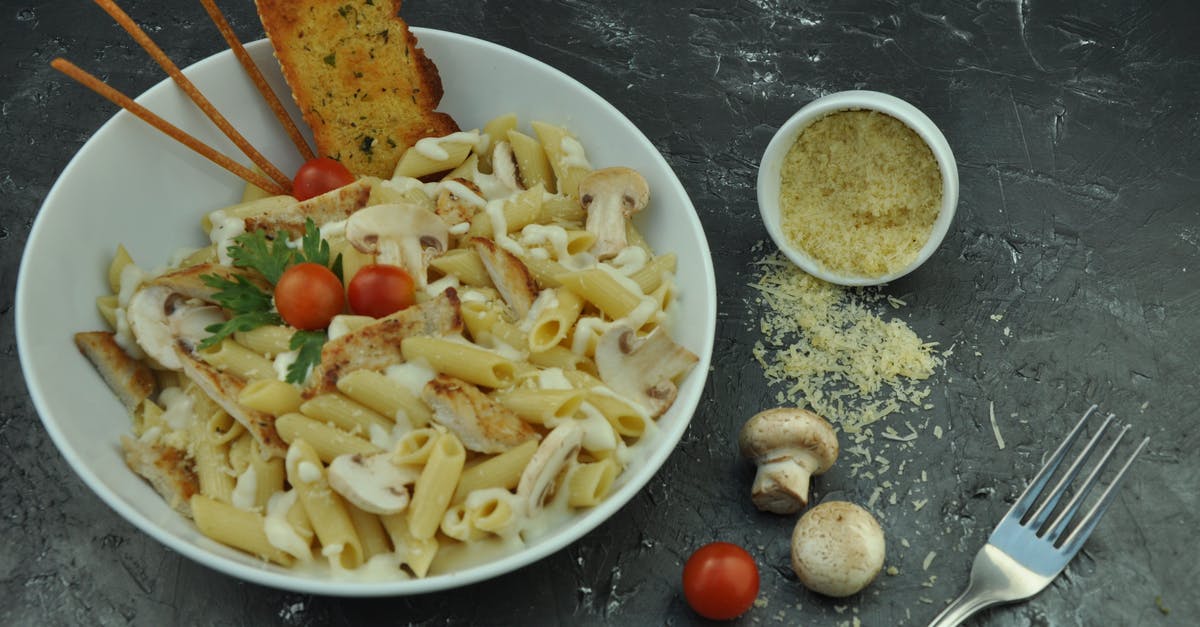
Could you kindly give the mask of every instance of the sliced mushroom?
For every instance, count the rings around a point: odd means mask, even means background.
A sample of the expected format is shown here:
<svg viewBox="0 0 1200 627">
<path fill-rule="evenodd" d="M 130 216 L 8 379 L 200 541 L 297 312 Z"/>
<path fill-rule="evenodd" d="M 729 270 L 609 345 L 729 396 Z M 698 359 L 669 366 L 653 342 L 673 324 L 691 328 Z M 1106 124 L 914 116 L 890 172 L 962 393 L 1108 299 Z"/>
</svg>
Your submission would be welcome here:
<svg viewBox="0 0 1200 627">
<path fill-rule="evenodd" d="M 445 179 L 439 183 L 435 212 L 448 225 L 455 225 L 469 221 L 475 213 L 487 205 L 480 187 L 473 182 L 463 178 Z"/>
<path fill-rule="evenodd" d="M 526 189 L 519 176 L 519 167 L 510 142 L 506 141 L 499 141 L 494 145 L 492 156 L 493 175 L 506 187 L 515 192 Z"/>
<path fill-rule="evenodd" d="M 379 263 L 403 266 L 411 275 L 419 287 L 427 286 L 427 270 L 429 261 L 447 250 L 449 234 L 447 224 L 436 214 L 418 206 L 401 204 L 382 204 L 363 208 L 346 219 L 346 239 L 360 252 L 376 255 Z"/>
<path fill-rule="evenodd" d="M 536 281 L 524 262 L 510 252 L 499 247 L 491 239 L 476 237 L 469 241 L 478 255 L 494 285 L 519 320 L 527 315 L 538 295 L 539 289 Z"/>
<path fill-rule="evenodd" d="M 758 509 L 780 514 L 794 513 L 807 506 L 811 476 L 823 474 L 833 465 L 839 455 L 839 444 L 833 426 L 813 412 L 797 408 L 775 408 L 758 413 L 745 424 L 739 435 L 739 446 L 742 454 L 756 462 L 758 468 L 752 489 L 752 499 Z"/>
<path fill-rule="evenodd" d="M 206 327 L 226 320 L 226 316 L 219 307 L 199 299 L 189 298 L 163 285 L 147 284 L 137 290 L 131 298 L 126 311 L 126 318 L 137 343 L 147 355 L 164 368 L 175 370 L 183 368 L 179 353 L 181 342 L 187 350 L 210 335 Z"/>
<path fill-rule="evenodd" d="M 468 382 L 440 373 L 424 387 L 421 398 L 434 409 L 433 420 L 447 428 L 455 434 L 467 449 L 483 453 L 501 453 L 521 444 L 538 438 L 538 433 L 514 413 L 495 401 Z"/>
<path fill-rule="evenodd" d="M 579 182 L 579 196 L 582 207 L 587 211 L 586 229 L 597 237 L 590 251 L 600 260 L 612 258 L 627 246 L 626 219 L 645 208 L 649 201 L 649 187 L 643 176 L 635 170 L 624 167 L 612 167 L 593 171 Z"/>
<path fill-rule="evenodd" d="M 526 504 L 528 516 L 535 516 L 553 498 L 559 478 L 570 466 L 581 449 L 584 432 L 579 423 L 569 419 L 553 429 L 544 439 L 524 469 L 517 487 L 517 495 Z"/>
<path fill-rule="evenodd" d="M 358 454 L 337 456 L 329 465 L 327 475 L 330 487 L 351 503 L 366 512 L 383 515 L 400 513 L 408 506 L 410 499 L 408 486 L 416 481 L 419 473 L 410 467 L 400 467 L 391 462 L 389 452 L 366 456 Z"/>
<path fill-rule="evenodd" d="M 649 411 L 652 418 L 660 415 L 673 403 L 678 391 L 675 380 L 689 371 L 699 361 L 697 356 L 676 343 L 659 327 L 644 338 L 639 338 L 633 329 L 623 324 L 613 324 L 599 339 L 595 353 L 595 360 L 601 379 L 615 391 L 635 401 Z"/>
</svg>

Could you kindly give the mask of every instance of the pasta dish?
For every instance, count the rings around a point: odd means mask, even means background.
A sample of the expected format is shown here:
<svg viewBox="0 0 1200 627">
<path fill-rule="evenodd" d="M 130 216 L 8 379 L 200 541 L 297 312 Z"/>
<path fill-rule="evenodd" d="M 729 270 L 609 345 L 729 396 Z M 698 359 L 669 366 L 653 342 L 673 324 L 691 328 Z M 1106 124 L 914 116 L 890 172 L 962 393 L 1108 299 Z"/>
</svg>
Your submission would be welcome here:
<svg viewBox="0 0 1200 627">
<path fill-rule="evenodd" d="M 361 177 L 305 200 L 248 187 L 242 203 L 206 214 L 201 222 L 212 244 L 195 251 L 182 251 L 164 268 L 148 271 L 119 246 L 108 273 L 111 292 L 97 303 L 111 330 L 79 333 L 75 340 L 132 415 L 132 432 L 121 441 L 127 464 L 209 538 L 283 567 L 321 566 L 388 577 L 425 577 L 519 549 L 574 511 L 602 503 L 674 401 L 678 383 L 698 361 L 695 354 L 671 340 L 668 323 L 675 304 L 675 255 L 654 253 L 629 220 L 635 211 L 654 211 L 645 179 L 623 166 L 593 169 L 579 140 L 565 128 L 535 121 L 528 135 L 510 113 L 472 131 L 421 140 L 402 154 L 392 178 Z M 320 290 L 331 279 L 335 294 Z"/>
</svg>

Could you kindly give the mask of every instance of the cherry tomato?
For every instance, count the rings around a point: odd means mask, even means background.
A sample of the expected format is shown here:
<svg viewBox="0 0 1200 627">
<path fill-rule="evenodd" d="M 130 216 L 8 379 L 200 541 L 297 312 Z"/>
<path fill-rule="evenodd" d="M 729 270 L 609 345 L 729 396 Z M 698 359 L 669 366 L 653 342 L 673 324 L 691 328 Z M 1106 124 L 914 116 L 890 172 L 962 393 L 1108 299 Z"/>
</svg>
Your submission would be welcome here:
<svg viewBox="0 0 1200 627">
<path fill-rule="evenodd" d="M 349 184 L 356 179 L 353 175 L 342 163 L 330 158 L 322 157 L 307 161 L 299 169 L 294 179 L 292 195 L 302 201 Z"/>
<path fill-rule="evenodd" d="M 334 316 L 342 312 L 345 299 L 342 285 L 332 271 L 320 264 L 308 262 L 292 266 L 285 270 L 275 287 L 274 295 L 276 308 L 286 323 L 300 330 L 315 330 L 327 327 Z"/>
<path fill-rule="evenodd" d="M 393 265 L 373 264 L 362 267 L 351 280 L 348 289 L 348 296 L 351 309 L 354 313 L 380 318 L 410 306 L 415 302 L 415 291 L 413 279 L 404 269 Z"/>
<path fill-rule="evenodd" d="M 759 573 L 753 558 L 748 552 L 736 545 L 724 542 L 714 542 L 699 548 L 686 562 L 683 572 L 683 588 L 686 599 L 694 611 L 704 617 L 715 620 L 726 620 L 735 618 L 746 612 L 754 604 L 759 588 Z"/>
</svg>

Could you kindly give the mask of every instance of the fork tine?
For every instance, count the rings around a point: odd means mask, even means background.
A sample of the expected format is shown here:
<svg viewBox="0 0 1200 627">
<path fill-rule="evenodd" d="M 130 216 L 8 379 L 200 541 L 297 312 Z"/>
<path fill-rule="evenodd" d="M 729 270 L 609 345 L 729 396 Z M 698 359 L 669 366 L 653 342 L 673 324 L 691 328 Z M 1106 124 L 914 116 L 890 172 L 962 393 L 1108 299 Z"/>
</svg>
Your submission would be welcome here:
<svg viewBox="0 0 1200 627">
<path fill-rule="evenodd" d="M 1075 512 L 1082 506 L 1084 500 L 1098 481 L 1100 475 L 1114 452 L 1130 428 L 1127 424 L 1118 434 L 1083 483 L 1075 492 L 1071 499 L 1050 525 L 1046 527 L 1044 531 L 1045 536 L 1049 541 L 1054 542 L 1063 534 L 1067 525 L 1074 517 Z M 1084 459 L 1091 451 L 1087 451 L 1076 463 L 1081 464 Z M 1033 528 L 1040 536 L 1043 532 L 1041 528 L 1034 526 Z"/>
<path fill-rule="evenodd" d="M 1114 419 L 1114 414 L 1109 414 L 1103 423 L 1077 457 L 1061 479 L 1057 482 L 1047 497 L 1029 518 L 1027 524 L 1034 530 L 1040 529 L 1066 492 L 1066 488 L 1072 483 L 1098 445 L 1103 435 Z"/>
<path fill-rule="evenodd" d="M 1119 487 L 1131 465 L 1139 454 L 1149 442 L 1149 437 L 1145 437 L 1140 443 L 1116 475 L 1099 500 L 1095 503 L 1068 537 L 1061 548 L 1067 560 L 1072 559 L 1092 532 L 1101 518 L 1115 498 Z"/>
<path fill-rule="evenodd" d="M 1099 406 L 1093 404 L 1086 412 L 1059 447 L 1034 478 L 1026 489 L 1006 514 L 1005 518 L 1012 518 L 1021 519 L 1040 495 L 1048 480 L 1064 459 L 1066 452 L 1081 432 L 1085 423 Z"/>
</svg>

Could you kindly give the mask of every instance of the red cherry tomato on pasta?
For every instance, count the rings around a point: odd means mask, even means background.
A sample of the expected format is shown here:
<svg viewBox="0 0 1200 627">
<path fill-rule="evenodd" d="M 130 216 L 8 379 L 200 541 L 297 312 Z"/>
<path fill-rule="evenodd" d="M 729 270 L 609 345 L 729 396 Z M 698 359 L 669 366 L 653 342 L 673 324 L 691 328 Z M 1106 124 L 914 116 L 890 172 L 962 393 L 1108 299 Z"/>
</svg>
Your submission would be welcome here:
<svg viewBox="0 0 1200 627">
<path fill-rule="evenodd" d="M 307 262 L 289 267 L 281 276 L 275 287 L 274 295 L 276 307 L 284 321 L 295 328 L 303 330 L 315 330 L 327 327 L 334 316 L 342 312 L 345 300 L 342 285 L 333 272 L 323 265 Z"/>
<path fill-rule="evenodd" d="M 322 157 L 307 161 L 299 169 L 294 179 L 292 195 L 299 200 L 303 201 L 351 183 L 355 180 L 353 175 L 342 163 L 327 157 Z"/>
<path fill-rule="evenodd" d="M 415 302 L 415 290 L 413 278 L 404 269 L 397 266 L 384 264 L 373 264 L 362 267 L 355 275 L 348 286 L 348 296 L 351 309 L 354 313 L 380 318 L 410 306 Z"/>
<path fill-rule="evenodd" d="M 753 558 L 748 552 L 736 545 L 724 542 L 714 542 L 701 547 L 686 562 L 683 572 L 683 588 L 685 597 L 694 611 L 705 618 L 716 620 L 727 620 L 735 618 L 746 612 L 754 604 L 759 588 L 759 573 Z"/>
</svg>

